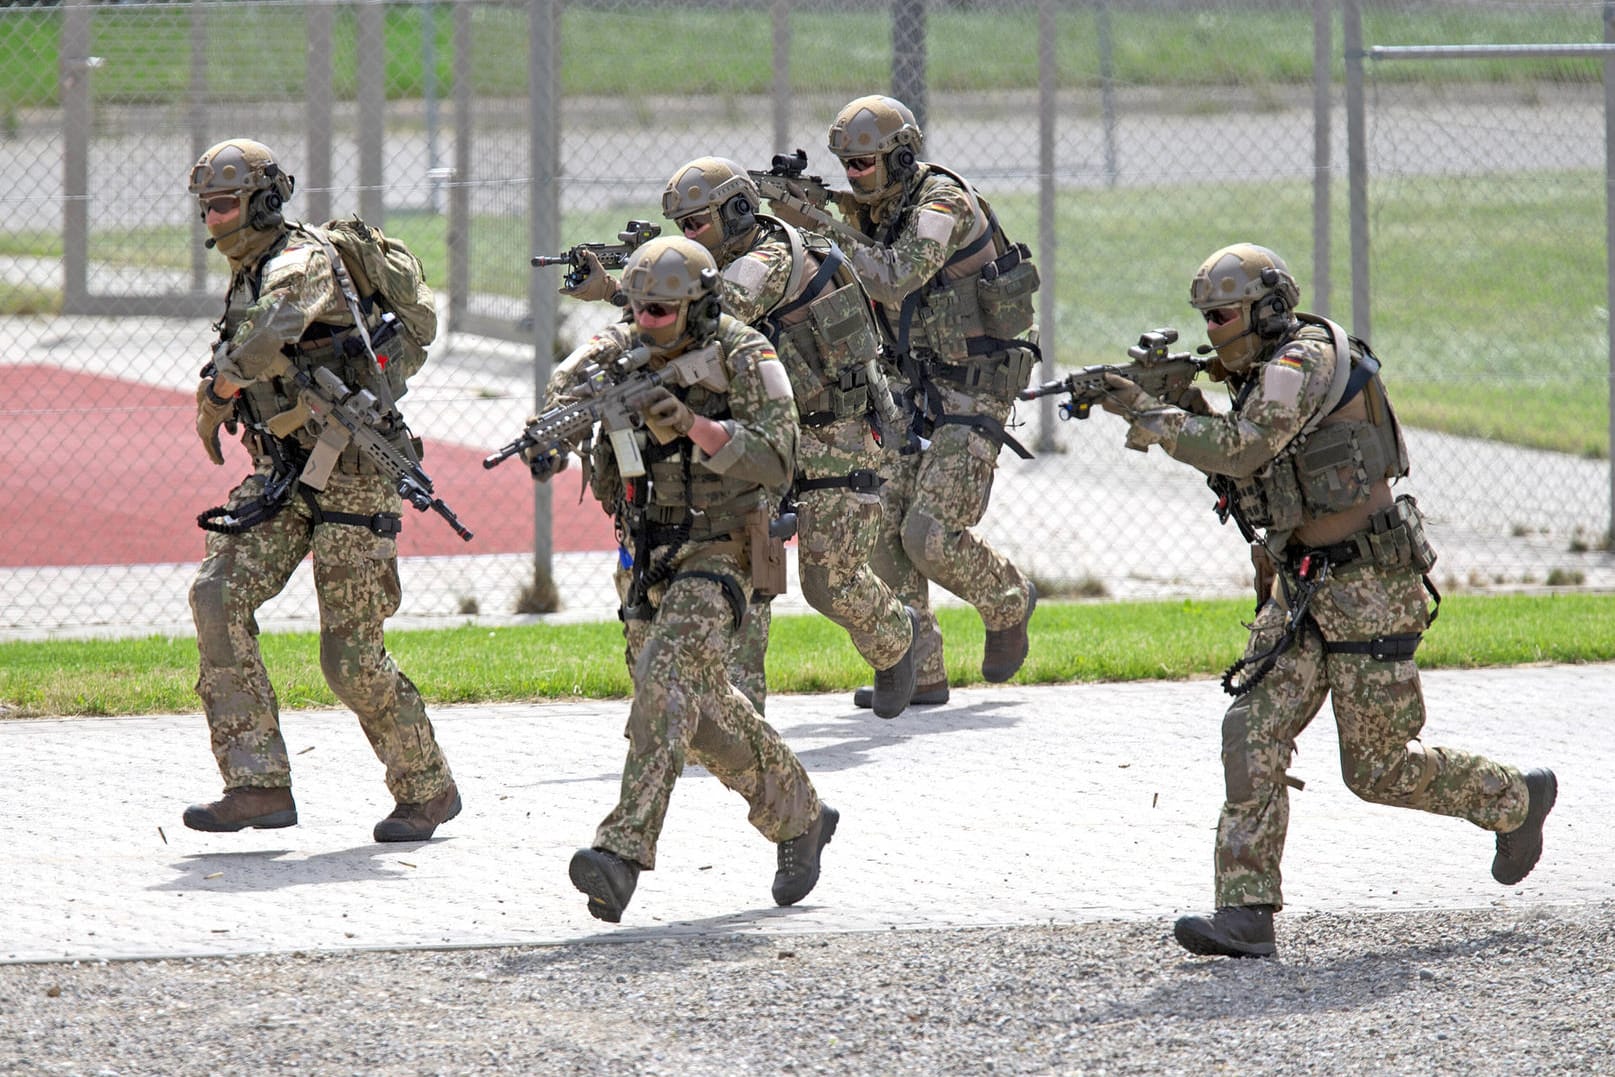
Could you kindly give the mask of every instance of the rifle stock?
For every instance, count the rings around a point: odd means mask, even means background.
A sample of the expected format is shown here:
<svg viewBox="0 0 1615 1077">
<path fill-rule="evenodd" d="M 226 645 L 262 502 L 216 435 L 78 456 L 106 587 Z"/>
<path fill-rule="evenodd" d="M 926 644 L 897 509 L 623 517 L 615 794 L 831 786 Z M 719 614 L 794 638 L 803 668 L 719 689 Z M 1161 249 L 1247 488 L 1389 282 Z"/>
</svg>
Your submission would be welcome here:
<svg viewBox="0 0 1615 1077">
<path fill-rule="evenodd" d="M 807 162 L 806 150 L 799 148 L 792 154 L 775 154 L 769 170 L 748 170 L 762 197 L 789 208 L 813 223 L 816 229 L 854 243 L 868 243 L 868 238 L 831 214 L 828 207 L 835 193 L 820 176 L 805 174 Z"/>
</svg>

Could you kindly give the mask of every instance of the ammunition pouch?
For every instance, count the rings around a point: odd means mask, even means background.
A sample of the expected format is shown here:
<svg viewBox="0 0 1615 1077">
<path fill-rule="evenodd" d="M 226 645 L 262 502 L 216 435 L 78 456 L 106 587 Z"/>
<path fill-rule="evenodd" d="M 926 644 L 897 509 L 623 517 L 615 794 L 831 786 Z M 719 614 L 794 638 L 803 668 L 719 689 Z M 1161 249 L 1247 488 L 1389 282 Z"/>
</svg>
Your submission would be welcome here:
<svg viewBox="0 0 1615 1077">
<path fill-rule="evenodd" d="M 981 345 L 975 341 L 969 342 L 975 346 L 991 345 L 993 349 L 977 356 L 973 351 L 970 358 L 962 363 L 941 362 L 932 364 L 929 374 L 935 380 L 942 381 L 973 394 L 989 396 L 1001 400 L 1013 400 L 1022 389 L 1026 388 L 1039 358 L 1037 351 L 1029 346 L 1003 346 L 1004 342 L 980 338 Z"/>
<path fill-rule="evenodd" d="M 976 286 L 976 296 L 982 329 L 986 335 L 1003 339 L 1012 339 L 1031 329 L 1035 317 L 1033 301 L 1040 284 L 1040 278 L 1029 248 L 1023 243 L 1016 243 L 1009 252 L 983 268 Z"/>
<path fill-rule="evenodd" d="M 1293 546 L 1286 551 L 1286 561 L 1292 569 L 1308 556 L 1326 558 L 1335 569 L 1360 561 L 1387 568 L 1407 568 L 1422 575 L 1428 573 L 1435 563 L 1437 557 L 1424 532 L 1422 515 L 1413 497 L 1403 494 L 1389 507 L 1371 516 L 1366 527 L 1340 542 L 1324 547 Z"/>
<path fill-rule="evenodd" d="M 810 403 L 819 406 L 801 412 L 799 419 L 802 426 L 815 428 L 829 425 L 847 418 L 864 415 L 870 408 L 868 374 L 864 364 L 843 369 L 835 381 L 824 384 L 808 398 Z"/>
</svg>

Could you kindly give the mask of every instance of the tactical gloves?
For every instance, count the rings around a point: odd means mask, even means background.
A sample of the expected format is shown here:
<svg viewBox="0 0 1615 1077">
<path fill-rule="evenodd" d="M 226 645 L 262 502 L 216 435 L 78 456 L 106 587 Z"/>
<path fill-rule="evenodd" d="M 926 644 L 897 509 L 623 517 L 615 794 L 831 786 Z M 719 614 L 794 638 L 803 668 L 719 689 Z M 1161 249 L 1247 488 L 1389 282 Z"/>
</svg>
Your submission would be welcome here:
<svg viewBox="0 0 1615 1077">
<path fill-rule="evenodd" d="M 1143 452 L 1152 444 L 1162 441 L 1160 432 L 1150 425 L 1140 422 L 1148 413 L 1160 411 L 1165 405 L 1129 379 L 1113 373 L 1106 373 L 1105 380 L 1107 391 L 1100 403 L 1105 411 L 1121 416 L 1129 421 L 1129 428 L 1124 444 L 1128 448 Z"/>
<path fill-rule="evenodd" d="M 554 475 L 566 469 L 570 461 L 570 452 L 566 450 L 553 450 L 541 451 L 541 446 L 530 446 L 520 451 L 521 458 L 527 464 L 534 479 L 545 482 Z M 537 416 L 527 418 L 526 425 L 531 426 L 537 421 Z"/>
<path fill-rule="evenodd" d="M 223 466 L 224 462 L 218 430 L 225 425 L 233 435 L 237 429 L 234 414 L 234 399 L 221 399 L 214 394 L 212 379 L 203 377 L 200 381 L 196 393 L 197 411 L 196 430 L 210 460 L 217 466 Z"/>
<path fill-rule="evenodd" d="M 608 274 L 598 257 L 592 250 L 584 249 L 581 254 L 584 265 L 568 274 L 565 282 L 558 290 L 560 294 L 583 301 L 613 301 L 620 289 L 618 282 Z M 580 269 L 582 278 L 575 284 L 571 283 L 574 277 L 579 275 Z"/>
<path fill-rule="evenodd" d="M 670 430 L 676 435 L 686 436 L 694 425 L 695 416 L 688 406 L 663 386 L 656 386 L 637 401 L 640 412 L 650 424 Z"/>
</svg>

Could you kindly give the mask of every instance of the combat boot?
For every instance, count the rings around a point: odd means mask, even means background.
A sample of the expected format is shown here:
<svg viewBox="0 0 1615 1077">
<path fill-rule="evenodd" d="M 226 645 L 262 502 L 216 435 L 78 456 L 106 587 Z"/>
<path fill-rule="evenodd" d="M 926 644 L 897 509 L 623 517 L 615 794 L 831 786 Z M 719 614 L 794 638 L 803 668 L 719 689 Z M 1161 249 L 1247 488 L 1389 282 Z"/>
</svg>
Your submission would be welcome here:
<svg viewBox="0 0 1615 1077">
<path fill-rule="evenodd" d="M 990 629 L 986 630 L 982 674 L 985 680 L 996 683 L 1009 680 L 1021 668 L 1029 649 L 1028 628 L 1037 600 L 1037 591 L 1035 585 L 1028 579 L 1028 598 L 1026 612 L 1020 623 L 1007 629 Z"/>
<path fill-rule="evenodd" d="M 1174 924 L 1174 937 L 1189 952 L 1203 956 L 1264 957 L 1276 954 L 1273 918 L 1275 909 L 1271 904 L 1219 907 L 1210 919 L 1199 916 L 1183 916 Z"/>
<path fill-rule="evenodd" d="M 1543 847 L 1543 828 L 1546 817 L 1556 802 L 1557 790 L 1556 776 L 1550 769 L 1529 770 L 1524 776 L 1529 796 L 1527 818 L 1518 829 L 1496 835 L 1496 852 L 1491 871 L 1494 879 L 1505 885 L 1513 885 L 1523 880 L 1539 861 Z"/>
<path fill-rule="evenodd" d="M 273 829 L 294 826 L 298 821 L 296 808 L 290 789 L 286 787 L 236 787 L 225 791 L 221 799 L 210 803 L 191 805 L 183 813 L 183 824 L 190 829 L 207 832 L 234 832 L 247 828 Z"/>
<path fill-rule="evenodd" d="M 885 719 L 894 718 L 907 707 L 914 694 L 916 674 L 914 654 L 920 631 L 920 619 L 918 613 L 911 608 L 904 606 L 912 628 L 910 645 L 898 662 L 888 669 L 876 671 L 872 693 L 871 706 L 876 715 Z"/>
<path fill-rule="evenodd" d="M 821 803 L 821 810 L 818 816 L 801 836 L 777 843 L 778 867 L 772 886 L 772 896 L 778 906 L 790 906 L 803 899 L 814 889 L 820 875 L 820 860 L 823 847 L 830 842 L 838 824 L 839 814 L 834 808 Z"/>
<path fill-rule="evenodd" d="M 439 825 L 459 815 L 462 804 L 456 785 L 451 783 L 444 792 L 426 802 L 412 803 L 399 802 L 388 816 L 376 824 L 373 830 L 374 840 L 378 842 L 418 842 L 430 839 Z"/>
<path fill-rule="evenodd" d="M 944 679 L 935 683 L 916 685 L 908 706 L 925 706 L 946 704 L 950 697 L 950 689 L 947 681 Z M 853 696 L 853 706 L 864 709 L 873 708 L 875 690 L 873 686 L 863 686 L 856 689 Z"/>
<path fill-rule="evenodd" d="M 573 855 L 569 867 L 569 876 L 574 886 L 588 897 L 587 909 L 595 918 L 613 923 L 619 923 L 636 887 L 641 866 L 605 849 L 589 848 L 579 850 Z"/>
</svg>

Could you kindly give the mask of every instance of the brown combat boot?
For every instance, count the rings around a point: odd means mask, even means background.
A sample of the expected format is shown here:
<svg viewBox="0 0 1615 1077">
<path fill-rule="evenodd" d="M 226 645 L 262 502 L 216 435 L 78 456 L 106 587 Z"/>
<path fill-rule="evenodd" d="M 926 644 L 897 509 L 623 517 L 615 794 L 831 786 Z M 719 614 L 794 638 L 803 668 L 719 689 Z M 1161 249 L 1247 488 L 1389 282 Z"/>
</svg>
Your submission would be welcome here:
<svg viewBox="0 0 1615 1077">
<path fill-rule="evenodd" d="M 397 803 L 393 811 L 375 826 L 372 833 L 376 842 L 416 842 L 430 839 L 439 825 L 456 817 L 461 809 L 461 801 L 456 786 L 452 782 L 444 792 L 426 802 L 414 803 Z"/>
<path fill-rule="evenodd" d="M 183 813 L 183 824 L 190 829 L 206 832 L 234 832 L 247 828 L 273 829 L 294 826 L 298 821 L 296 808 L 290 789 L 286 787 L 237 787 L 226 790 L 221 799 L 210 803 L 190 805 Z"/>
<path fill-rule="evenodd" d="M 985 680 L 996 683 L 1009 680 L 1019 670 L 1027 655 L 1029 647 L 1028 628 L 1037 600 L 1036 586 L 1028 579 L 1028 600 L 1025 614 L 1020 623 L 1005 629 L 990 629 L 986 630 L 982 673 Z"/>
<path fill-rule="evenodd" d="M 1259 957 L 1273 956 L 1276 952 L 1274 929 L 1274 907 L 1269 904 L 1219 907 L 1210 918 L 1199 916 L 1183 916 L 1174 924 L 1174 937 L 1189 952 L 1202 956 Z"/>
</svg>

